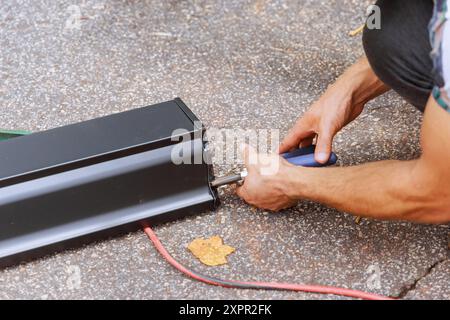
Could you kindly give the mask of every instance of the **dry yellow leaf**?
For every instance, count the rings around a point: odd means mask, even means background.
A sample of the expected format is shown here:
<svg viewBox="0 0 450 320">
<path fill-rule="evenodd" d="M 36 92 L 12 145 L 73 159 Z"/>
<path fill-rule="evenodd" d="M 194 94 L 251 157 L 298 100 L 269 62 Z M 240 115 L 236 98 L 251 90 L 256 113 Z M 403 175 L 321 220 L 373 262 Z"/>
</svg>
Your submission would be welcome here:
<svg viewBox="0 0 450 320">
<path fill-rule="evenodd" d="M 214 236 L 208 239 L 200 238 L 195 239 L 188 245 L 188 249 L 192 252 L 192 254 L 200 260 L 204 264 L 210 266 L 216 266 L 228 263 L 227 262 L 227 256 L 235 251 L 235 248 L 223 244 L 223 240 L 218 236 Z"/>
</svg>

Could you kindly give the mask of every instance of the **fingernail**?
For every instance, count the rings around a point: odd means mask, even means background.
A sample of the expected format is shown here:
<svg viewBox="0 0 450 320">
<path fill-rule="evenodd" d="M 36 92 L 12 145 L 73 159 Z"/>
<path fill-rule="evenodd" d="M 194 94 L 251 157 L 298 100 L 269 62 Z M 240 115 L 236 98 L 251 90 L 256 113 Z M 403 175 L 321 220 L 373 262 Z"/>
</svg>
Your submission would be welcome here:
<svg viewBox="0 0 450 320">
<path fill-rule="evenodd" d="M 316 155 L 317 161 L 322 162 L 320 163 L 325 163 L 328 159 L 328 154 L 326 153 L 321 152 Z"/>
</svg>

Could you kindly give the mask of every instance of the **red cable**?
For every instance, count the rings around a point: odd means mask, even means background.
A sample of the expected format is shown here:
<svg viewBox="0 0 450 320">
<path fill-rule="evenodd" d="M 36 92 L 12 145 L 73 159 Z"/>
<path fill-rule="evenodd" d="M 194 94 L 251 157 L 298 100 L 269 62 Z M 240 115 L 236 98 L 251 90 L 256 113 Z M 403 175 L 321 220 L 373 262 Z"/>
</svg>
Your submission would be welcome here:
<svg viewBox="0 0 450 320">
<path fill-rule="evenodd" d="M 389 297 L 356 290 L 328 286 L 295 284 L 283 283 L 253 282 L 226 280 L 217 279 L 202 275 L 188 269 L 175 260 L 166 250 L 153 230 L 149 227 L 145 227 L 144 231 L 152 242 L 157 250 L 171 265 L 184 274 L 199 281 L 212 285 L 233 288 L 259 289 L 274 290 L 280 290 L 299 291 L 324 294 L 332 294 L 368 300 L 395 300 Z"/>
</svg>

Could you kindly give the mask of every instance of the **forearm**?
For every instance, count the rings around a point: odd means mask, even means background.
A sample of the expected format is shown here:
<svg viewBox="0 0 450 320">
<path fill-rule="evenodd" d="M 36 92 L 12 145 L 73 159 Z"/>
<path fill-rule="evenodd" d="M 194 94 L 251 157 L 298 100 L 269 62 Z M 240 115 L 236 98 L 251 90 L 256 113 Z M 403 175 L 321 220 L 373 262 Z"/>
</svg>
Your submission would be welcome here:
<svg viewBox="0 0 450 320">
<path fill-rule="evenodd" d="M 382 161 L 353 167 L 319 168 L 309 168 L 289 167 L 285 187 L 290 196 L 296 199 L 307 199 L 319 202 L 346 212 L 361 216 L 382 219 L 408 220 L 431 223 L 438 223 L 447 219 L 444 208 L 438 203 L 434 201 L 434 196 L 439 198 L 440 194 L 435 194 L 433 190 L 427 189 L 430 184 L 423 179 L 418 159 L 413 161 Z"/>
</svg>

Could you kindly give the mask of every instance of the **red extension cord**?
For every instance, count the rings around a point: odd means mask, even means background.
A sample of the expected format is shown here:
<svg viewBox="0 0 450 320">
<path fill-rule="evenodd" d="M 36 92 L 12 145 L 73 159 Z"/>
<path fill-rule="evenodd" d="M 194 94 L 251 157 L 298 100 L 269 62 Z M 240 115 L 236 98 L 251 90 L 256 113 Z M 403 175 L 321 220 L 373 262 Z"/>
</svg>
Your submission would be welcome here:
<svg viewBox="0 0 450 320">
<path fill-rule="evenodd" d="M 230 288 L 255 289 L 274 290 L 279 290 L 298 291 L 325 294 L 331 294 L 369 300 L 395 300 L 389 297 L 356 290 L 328 286 L 295 284 L 283 283 L 252 282 L 229 280 L 225 280 L 214 278 L 200 274 L 185 267 L 175 260 L 166 250 L 153 230 L 149 227 L 145 227 L 144 231 L 152 242 L 157 250 L 171 265 L 184 274 L 199 281 L 212 285 Z"/>
</svg>

